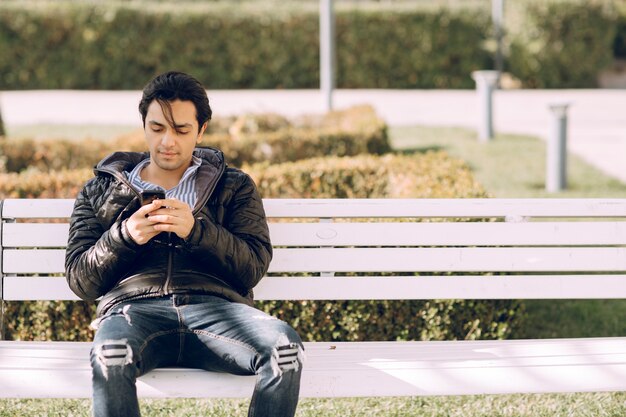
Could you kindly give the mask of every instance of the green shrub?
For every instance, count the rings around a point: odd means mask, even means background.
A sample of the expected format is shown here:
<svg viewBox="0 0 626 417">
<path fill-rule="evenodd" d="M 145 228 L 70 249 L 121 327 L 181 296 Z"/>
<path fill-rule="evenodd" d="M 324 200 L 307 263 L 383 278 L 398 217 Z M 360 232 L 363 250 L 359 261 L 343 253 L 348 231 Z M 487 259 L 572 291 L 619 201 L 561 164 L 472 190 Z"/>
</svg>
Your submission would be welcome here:
<svg viewBox="0 0 626 417">
<path fill-rule="evenodd" d="M 203 139 L 202 146 L 212 146 L 222 150 L 229 164 L 236 166 L 263 161 L 276 163 L 326 155 L 347 156 L 367 153 L 382 154 L 390 150 L 386 123 L 378 117 L 371 106 L 358 106 L 317 116 L 304 116 L 293 121 L 272 114 L 244 115 L 237 118 L 221 118 L 210 122 L 211 129 Z M 0 141 L 0 172 L 20 172 L 24 170 L 46 172 L 54 172 L 67 169 L 91 168 L 106 155 L 116 150 L 137 151 L 147 151 L 143 130 L 124 135 L 110 141 L 87 139 L 80 142 L 60 139 L 55 140 L 9 139 Z"/>
<path fill-rule="evenodd" d="M 513 35 L 508 62 L 508 69 L 513 75 L 521 80 L 524 87 L 537 88 L 582 88 L 596 87 L 599 71 L 610 66 L 613 60 L 613 44 L 616 38 L 616 22 L 614 17 L 608 15 L 605 5 L 600 2 L 574 1 L 562 2 L 552 1 L 528 1 L 526 13 L 519 33 Z"/>
<path fill-rule="evenodd" d="M 95 318 L 95 304 L 81 301 L 25 301 L 21 302 L 11 301 L 5 303 L 5 327 L 3 337 L 8 340 L 54 340 L 77 341 L 88 341 L 93 339 L 93 332 L 89 327 L 90 322 Z"/>
<path fill-rule="evenodd" d="M 17 1 L 5 0 L 0 5 L 0 74 L 0 90 L 55 88 L 62 89 L 139 89 L 156 73 L 175 68 L 194 74 L 211 89 L 269 88 L 317 88 L 319 84 L 319 18 L 315 2 L 238 2 L 236 9 L 227 1 L 172 4 L 141 1 L 125 2 Z M 488 0 L 482 2 L 441 4 L 380 2 L 362 1 L 346 5 L 336 3 L 337 85 L 342 88 L 475 88 L 470 75 L 473 70 L 492 68 L 494 46 Z M 506 5 L 505 63 L 508 71 L 521 80 L 524 87 L 541 88 L 594 87 L 598 73 L 616 57 L 626 57 L 626 9 L 622 3 L 611 0 L 520 0 Z"/>
<path fill-rule="evenodd" d="M 245 168 L 255 180 L 260 192 L 264 198 L 456 198 L 486 197 L 486 193 L 475 180 L 467 166 L 460 160 L 451 158 L 444 152 L 427 152 L 429 153 L 405 156 L 389 154 L 384 156 L 362 155 L 348 158 L 332 157 L 311 159 L 275 165 L 257 164 Z"/>
<path fill-rule="evenodd" d="M 202 144 L 215 147 L 224 151 L 227 161 L 234 166 L 241 166 L 245 163 L 265 162 L 273 164 L 310 158 L 316 156 L 332 155 L 337 156 L 349 156 L 363 154 L 383 154 L 391 150 L 387 134 L 387 127 L 383 120 L 379 118 L 370 106 L 362 106 L 342 111 L 332 112 L 320 120 L 301 121 L 298 125 L 286 127 L 276 131 L 262 131 L 255 129 L 251 132 L 241 132 L 229 135 L 220 134 L 208 135 Z"/>
<path fill-rule="evenodd" d="M 275 2 L 269 7 L 258 1 L 256 7 L 249 7 L 246 2 L 237 3 L 236 11 L 221 2 L 175 6 L 142 2 L 27 2 L 3 1 L 0 7 L 0 90 L 53 88 L 58 89 L 141 89 L 154 74 L 175 68 L 191 73 L 212 89 L 266 88 L 317 88 L 319 84 L 319 20 L 317 7 L 295 7 L 284 2 Z M 488 14 L 476 9 L 407 7 L 398 9 L 393 6 L 378 5 L 375 9 L 364 7 L 338 7 L 336 15 L 338 87 L 347 88 L 473 88 L 469 74 L 472 70 L 484 68 L 490 63 L 490 54 L 482 47 L 490 31 Z"/>
<path fill-rule="evenodd" d="M 488 14 L 474 11 L 454 12 L 448 9 L 441 9 L 436 11 L 407 13 L 403 12 L 387 12 L 365 13 L 357 11 L 337 16 L 337 83 L 342 88 L 474 88 L 474 82 L 470 76 L 472 71 L 490 68 L 492 64 L 491 54 L 484 47 L 491 31 Z"/>
<path fill-rule="evenodd" d="M 81 169 L 69 170 L 48 173 L 35 170 L 29 170 L 19 173 L 0 173 L 0 199 L 9 198 L 75 198 L 85 182 L 93 176 L 93 170 L 85 168 Z"/>
<path fill-rule="evenodd" d="M 616 58 L 624 60 L 626 59 L 626 4 L 622 3 L 620 8 L 618 9 L 616 27 L 617 33 L 614 40 L 613 45 L 613 54 Z"/>
<path fill-rule="evenodd" d="M 16 139 L 8 138 L 0 142 L 0 172 L 18 173 L 27 170 L 35 170 L 41 172 L 52 172 L 62 170 L 71 170 L 95 166 L 98 161 L 111 151 L 110 145 L 103 141 L 91 139 L 86 139 L 79 142 L 62 139 L 56 139 L 36 140 L 28 138 Z"/>
</svg>

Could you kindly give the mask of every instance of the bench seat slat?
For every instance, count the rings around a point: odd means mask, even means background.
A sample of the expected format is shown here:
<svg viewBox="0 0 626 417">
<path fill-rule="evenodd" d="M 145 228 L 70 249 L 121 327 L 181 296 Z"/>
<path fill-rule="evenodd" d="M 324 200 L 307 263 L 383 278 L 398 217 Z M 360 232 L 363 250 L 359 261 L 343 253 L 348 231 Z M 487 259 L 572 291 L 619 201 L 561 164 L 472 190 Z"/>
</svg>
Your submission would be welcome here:
<svg viewBox="0 0 626 417">
<path fill-rule="evenodd" d="M 619 247 L 595 248 L 543 248 L 540 253 L 530 248 L 330 248 L 276 249 L 268 272 L 309 272 L 314 271 L 339 272 L 463 272 L 516 271 L 520 272 L 577 271 L 626 271 L 626 248 Z M 51 273 L 64 273 L 65 250 L 34 250 L 5 250 L 3 254 L 4 260 L 4 274 Z"/>
<path fill-rule="evenodd" d="M 578 222 L 570 223 L 556 222 L 534 223 L 473 223 L 270 223 L 271 240 L 274 246 L 456 246 L 464 245 L 477 246 L 509 246 L 526 245 L 530 246 L 561 245 L 569 246 L 580 245 L 626 245 L 626 222 Z M 2 242 L 5 248 L 20 247 L 63 247 L 67 244 L 69 224 L 8 223 L 4 225 Z"/>
<path fill-rule="evenodd" d="M 334 342 L 305 343 L 306 354 L 301 391 L 301 397 L 460 395 L 519 393 L 605 391 L 626 391 L 626 338 L 599 338 L 595 339 L 559 339 L 537 340 L 424 342 Z M 88 361 L 90 343 L 66 342 L 0 342 L 0 374 L 12 383 L 3 385 L 0 397 L 89 397 L 91 393 L 90 372 Z M 180 368 L 165 368 L 154 371 L 139 379 L 138 392 L 143 397 L 250 397 L 254 382 L 254 377 L 241 377 Z"/>
<path fill-rule="evenodd" d="M 441 299 L 626 299 L 626 275 L 532 275 L 528 276 L 430 276 L 408 277 L 399 276 L 391 277 L 265 277 L 255 289 L 255 299 L 260 300 L 396 300 L 413 299 L 418 300 Z M 6 277 L 4 292 L 6 301 L 37 300 L 78 300 L 77 296 L 71 292 L 63 277 Z"/>
</svg>

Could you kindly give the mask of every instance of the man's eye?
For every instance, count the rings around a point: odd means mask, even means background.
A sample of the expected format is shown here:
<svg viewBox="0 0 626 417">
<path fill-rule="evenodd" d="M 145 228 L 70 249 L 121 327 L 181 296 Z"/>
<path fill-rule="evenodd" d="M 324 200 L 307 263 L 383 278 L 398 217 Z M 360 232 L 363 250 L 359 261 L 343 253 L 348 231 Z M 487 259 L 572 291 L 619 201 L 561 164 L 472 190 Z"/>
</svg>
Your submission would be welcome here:
<svg viewBox="0 0 626 417">
<path fill-rule="evenodd" d="M 160 132 L 164 129 L 160 128 L 152 128 L 152 131 L 155 132 Z"/>
<path fill-rule="evenodd" d="M 182 135 L 186 135 L 190 133 L 190 131 L 178 131 L 178 134 Z"/>
</svg>

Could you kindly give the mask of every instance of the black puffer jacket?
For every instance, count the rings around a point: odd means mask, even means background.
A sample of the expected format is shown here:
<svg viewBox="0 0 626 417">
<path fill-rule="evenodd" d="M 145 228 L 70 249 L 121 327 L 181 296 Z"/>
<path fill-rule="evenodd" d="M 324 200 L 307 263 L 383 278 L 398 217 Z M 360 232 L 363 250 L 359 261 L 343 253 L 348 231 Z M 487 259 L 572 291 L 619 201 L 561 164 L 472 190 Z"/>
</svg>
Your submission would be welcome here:
<svg viewBox="0 0 626 417">
<path fill-rule="evenodd" d="M 194 154 L 203 160 L 197 172 L 196 187 L 198 198 L 193 211 L 196 220 L 190 235 L 185 241 L 172 233 L 162 233 L 143 246 L 134 243 L 121 223 L 140 207 L 139 194 L 125 178 L 123 171 L 131 171 L 136 164 L 148 157 L 147 153 L 115 153 L 102 160 L 95 168 L 96 176 L 87 183 L 77 197 L 70 223 L 70 230 L 65 262 L 67 280 L 71 289 L 83 300 L 93 300 L 102 297 L 97 309 L 99 316 L 118 303 L 134 299 L 156 297 L 176 293 L 198 293 L 215 294 L 236 302 L 251 304 L 253 298 L 252 289 L 266 273 L 272 254 L 268 228 L 261 199 L 251 178 L 240 170 L 227 167 L 220 151 L 213 149 L 195 149 Z"/>
</svg>

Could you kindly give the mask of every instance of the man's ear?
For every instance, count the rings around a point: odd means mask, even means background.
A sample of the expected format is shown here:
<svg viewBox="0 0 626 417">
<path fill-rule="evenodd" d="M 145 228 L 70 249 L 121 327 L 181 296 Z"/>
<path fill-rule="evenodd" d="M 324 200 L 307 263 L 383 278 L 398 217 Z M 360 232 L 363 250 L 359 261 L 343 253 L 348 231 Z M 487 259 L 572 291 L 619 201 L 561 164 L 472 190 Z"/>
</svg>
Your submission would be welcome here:
<svg viewBox="0 0 626 417">
<path fill-rule="evenodd" d="M 197 137 L 197 141 L 195 142 L 199 143 L 202 141 L 203 135 L 208 125 L 208 122 L 205 122 L 201 128 L 199 132 Z"/>
</svg>

